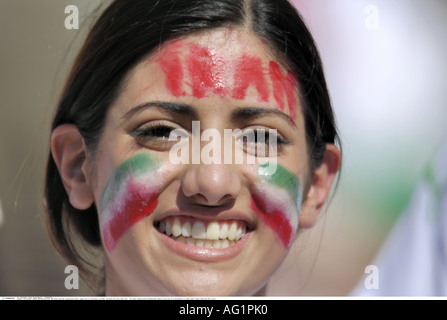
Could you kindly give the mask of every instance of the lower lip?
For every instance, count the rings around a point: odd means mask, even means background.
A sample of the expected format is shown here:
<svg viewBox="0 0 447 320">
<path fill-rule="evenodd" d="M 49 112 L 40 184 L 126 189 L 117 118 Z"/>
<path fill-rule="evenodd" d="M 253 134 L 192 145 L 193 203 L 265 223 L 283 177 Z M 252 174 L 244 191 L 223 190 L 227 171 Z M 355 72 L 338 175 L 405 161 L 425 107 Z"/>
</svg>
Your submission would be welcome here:
<svg viewBox="0 0 447 320">
<path fill-rule="evenodd" d="M 222 249 L 205 248 L 196 246 L 191 246 L 177 241 L 166 235 L 162 233 L 157 230 L 157 234 L 159 235 L 161 240 L 165 246 L 173 252 L 177 254 L 185 257 L 189 259 L 201 262 L 219 262 L 229 260 L 235 257 L 241 253 L 247 244 L 249 239 L 251 236 L 251 232 L 248 233 L 236 243 L 226 248 Z"/>
</svg>

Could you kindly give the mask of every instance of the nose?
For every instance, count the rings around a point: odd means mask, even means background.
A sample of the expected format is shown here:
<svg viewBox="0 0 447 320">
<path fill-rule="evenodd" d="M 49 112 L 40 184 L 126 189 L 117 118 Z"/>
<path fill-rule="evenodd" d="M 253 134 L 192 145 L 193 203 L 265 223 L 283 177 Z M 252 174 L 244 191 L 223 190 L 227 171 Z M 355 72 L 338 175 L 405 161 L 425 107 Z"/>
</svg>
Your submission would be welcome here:
<svg viewBox="0 0 447 320">
<path fill-rule="evenodd" d="M 234 165 L 224 164 L 216 164 L 202 164 L 190 165 L 182 180 L 182 190 L 184 195 L 189 199 L 196 204 L 211 206 L 217 206 L 224 205 L 235 200 L 241 190 L 242 184 L 241 178 Z"/>
</svg>

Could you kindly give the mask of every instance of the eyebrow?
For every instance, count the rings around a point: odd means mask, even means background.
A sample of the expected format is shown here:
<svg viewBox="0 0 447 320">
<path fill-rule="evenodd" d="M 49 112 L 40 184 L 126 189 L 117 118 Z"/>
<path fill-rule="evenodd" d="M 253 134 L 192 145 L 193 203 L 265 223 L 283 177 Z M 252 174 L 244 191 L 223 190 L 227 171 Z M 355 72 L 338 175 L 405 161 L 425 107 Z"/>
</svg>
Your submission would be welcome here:
<svg viewBox="0 0 447 320">
<path fill-rule="evenodd" d="M 166 102 L 154 101 L 150 101 L 152 102 L 147 102 L 132 108 L 123 115 L 121 119 L 128 119 L 134 114 L 143 110 L 144 109 L 152 107 L 156 107 L 173 113 L 185 115 L 189 117 L 193 118 L 197 117 L 197 113 L 192 106 L 185 104 Z"/>
<path fill-rule="evenodd" d="M 296 125 L 290 116 L 278 110 L 274 109 L 268 109 L 256 107 L 242 107 L 232 111 L 232 115 L 231 116 L 233 120 L 238 120 L 250 118 L 254 118 L 260 116 L 269 115 L 273 114 L 274 115 L 278 115 L 295 127 L 296 127 Z"/>
</svg>

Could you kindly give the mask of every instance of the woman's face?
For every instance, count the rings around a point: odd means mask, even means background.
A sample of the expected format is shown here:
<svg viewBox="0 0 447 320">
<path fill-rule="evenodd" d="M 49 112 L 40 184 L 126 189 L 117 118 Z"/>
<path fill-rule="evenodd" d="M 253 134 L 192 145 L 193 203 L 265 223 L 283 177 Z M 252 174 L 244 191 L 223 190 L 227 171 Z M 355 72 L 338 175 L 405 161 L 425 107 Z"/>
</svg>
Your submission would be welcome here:
<svg viewBox="0 0 447 320">
<path fill-rule="evenodd" d="M 90 164 L 93 174 L 89 177 L 99 214 L 101 233 L 105 249 L 106 293 L 116 295 L 250 295 L 261 289 L 286 256 L 297 232 L 303 187 L 308 166 L 305 135 L 297 84 L 292 76 L 273 56 L 265 43 L 246 31 L 222 29 L 169 42 L 137 65 L 128 76 L 117 99 L 109 109 L 103 134 Z"/>
</svg>

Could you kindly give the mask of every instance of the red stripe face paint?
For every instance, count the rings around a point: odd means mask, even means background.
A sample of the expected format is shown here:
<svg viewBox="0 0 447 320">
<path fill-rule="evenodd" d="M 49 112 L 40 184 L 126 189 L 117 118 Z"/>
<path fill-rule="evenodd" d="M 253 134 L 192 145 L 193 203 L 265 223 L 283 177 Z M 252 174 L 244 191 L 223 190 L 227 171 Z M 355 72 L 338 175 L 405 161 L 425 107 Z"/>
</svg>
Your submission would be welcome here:
<svg viewBox="0 0 447 320">
<path fill-rule="evenodd" d="M 284 96 L 286 96 L 288 101 L 290 116 L 294 120 L 296 116 L 296 108 L 297 100 L 295 94 L 297 86 L 296 80 L 292 73 L 287 73 L 287 75 L 284 75 L 279 65 L 273 61 L 270 61 L 269 66 L 269 71 L 270 77 L 272 81 L 273 87 L 273 92 L 275 99 L 278 104 L 281 111 L 284 111 L 285 105 Z"/>
<path fill-rule="evenodd" d="M 115 247 L 120 238 L 135 224 L 152 214 L 158 203 L 158 193 L 161 183 L 161 178 L 158 172 L 159 164 L 153 157 L 147 154 L 139 154 L 127 160 L 117 168 L 111 177 L 104 191 L 101 204 L 102 212 L 101 227 L 104 245 L 110 253 Z"/>
<path fill-rule="evenodd" d="M 288 109 L 290 117 L 295 121 L 297 112 L 297 104 L 298 84 L 291 71 L 283 72 L 278 64 L 274 61 L 263 59 L 259 56 L 245 52 L 228 53 L 226 49 L 221 47 L 203 46 L 193 42 L 179 40 L 169 44 L 159 52 L 159 58 L 155 60 L 160 66 L 165 78 L 165 86 L 174 97 L 192 96 L 198 99 L 216 95 L 223 97 L 227 96 L 237 100 L 244 100 L 249 92 L 256 92 L 258 102 L 273 103 L 277 109 L 284 112 Z"/>
<path fill-rule="evenodd" d="M 183 88 L 183 80 L 184 76 L 183 72 L 183 68 L 179 53 L 179 46 L 174 43 L 163 53 L 159 59 L 159 64 L 162 70 L 165 75 L 165 84 L 173 96 L 178 97 L 187 95 Z"/>
<path fill-rule="evenodd" d="M 226 77 L 227 75 L 226 65 L 223 57 L 208 48 L 201 47 L 195 44 L 189 45 L 190 54 L 186 62 L 187 69 L 191 80 L 192 95 L 197 98 L 201 98 L 214 94 L 221 96 L 224 96 L 228 94 L 228 86 Z"/>
<path fill-rule="evenodd" d="M 269 98 L 269 88 L 267 83 L 265 80 L 265 71 L 262 65 L 262 60 L 258 57 L 244 55 L 236 62 L 235 69 L 239 71 L 234 73 L 234 87 L 232 97 L 236 99 L 241 100 L 245 99 L 247 89 L 251 86 L 255 87 L 259 95 L 259 101 L 268 102 Z"/>
<path fill-rule="evenodd" d="M 257 195 L 253 195 L 252 198 L 251 208 L 274 232 L 277 236 L 280 241 L 285 248 L 289 248 L 294 235 L 293 227 L 287 218 L 286 214 L 278 208 L 267 209 L 267 204 L 262 197 Z"/>
</svg>

